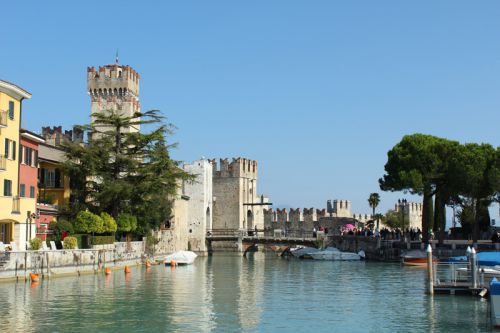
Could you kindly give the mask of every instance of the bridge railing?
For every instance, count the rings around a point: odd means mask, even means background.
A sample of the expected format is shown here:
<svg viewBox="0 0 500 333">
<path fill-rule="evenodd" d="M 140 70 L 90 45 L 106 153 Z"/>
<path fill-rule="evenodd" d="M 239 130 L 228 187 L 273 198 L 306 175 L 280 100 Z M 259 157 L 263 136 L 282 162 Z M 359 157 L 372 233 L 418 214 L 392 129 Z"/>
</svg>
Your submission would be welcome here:
<svg viewBox="0 0 500 333">
<path fill-rule="evenodd" d="M 243 230 L 237 229 L 210 229 L 209 231 L 208 229 L 206 235 L 210 237 L 226 236 L 231 237 L 235 237 L 244 236 L 245 234 Z"/>
</svg>

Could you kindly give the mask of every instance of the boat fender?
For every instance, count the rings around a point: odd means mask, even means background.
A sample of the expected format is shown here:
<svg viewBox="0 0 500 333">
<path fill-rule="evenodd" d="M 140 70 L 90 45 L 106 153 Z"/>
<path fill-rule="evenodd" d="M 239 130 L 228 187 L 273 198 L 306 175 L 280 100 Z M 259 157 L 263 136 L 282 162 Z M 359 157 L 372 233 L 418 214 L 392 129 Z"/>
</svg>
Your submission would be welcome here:
<svg viewBox="0 0 500 333">
<path fill-rule="evenodd" d="M 105 274 L 107 275 L 111 274 L 111 269 L 108 267 L 106 267 L 104 271 Z"/>
<path fill-rule="evenodd" d="M 361 258 L 365 258 L 366 256 L 365 252 L 362 250 L 361 249 L 358 253 L 358 254 Z"/>
<path fill-rule="evenodd" d="M 39 276 L 38 274 L 30 273 L 30 277 L 32 282 L 38 282 L 39 280 Z"/>
<path fill-rule="evenodd" d="M 124 271 L 126 274 L 131 273 L 131 271 L 129 267 L 130 266 L 125 266 Z"/>
<path fill-rule="evenodd" d="M 170 266 L 174 267 L 177 266 L 177 262 L 175 260 L 171 260 L 170 262 Z"/>
</svg>

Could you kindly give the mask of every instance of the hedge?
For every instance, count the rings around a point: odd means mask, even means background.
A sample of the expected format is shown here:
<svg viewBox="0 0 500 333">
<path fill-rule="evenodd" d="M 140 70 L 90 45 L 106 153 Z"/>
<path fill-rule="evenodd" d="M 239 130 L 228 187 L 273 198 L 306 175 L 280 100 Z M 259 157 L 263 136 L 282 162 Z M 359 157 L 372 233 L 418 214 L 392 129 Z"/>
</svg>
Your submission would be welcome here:
<svg viewBox="0 0 500 333">
<path fill-rule="evenodd" d="M 113 244 L 115 241 L 115 237 L 113 236 L 93 236 L 95 237 L 90 237 L 90 244 L 93 245 L 98 245 Z"/>
<path fill-rule="evenodd" d="M 77 239 L 75 237 L 67 236 L 64 240 L 64 249 L 75 249 L 77 245 Z"/>
</svg>

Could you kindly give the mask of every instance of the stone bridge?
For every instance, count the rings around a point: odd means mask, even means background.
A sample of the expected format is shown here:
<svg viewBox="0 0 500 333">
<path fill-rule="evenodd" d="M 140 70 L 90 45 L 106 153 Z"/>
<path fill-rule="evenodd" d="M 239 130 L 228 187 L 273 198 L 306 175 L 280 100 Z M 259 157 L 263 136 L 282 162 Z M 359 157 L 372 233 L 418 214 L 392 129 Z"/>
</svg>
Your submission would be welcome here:
<svg viewBox="0 0 500 333">
<path fill-rule="evenodd" d="M 296 245 L 300 245 L 316 247 L 318 239 L 310 237 L 296 237 L 292 236 L 288 237 L 282 236 L 269 236 L 260 231 L 230 230 L 227 229 L 215 230 L 216 229 L 207 231 L 206 239 L 208 251 L 210 253 L 217 251 L 227 251 L 242 252 L 245 254 L 250 249 L 258 245 L 283 245 L 287 246 Z"/>
</svg>

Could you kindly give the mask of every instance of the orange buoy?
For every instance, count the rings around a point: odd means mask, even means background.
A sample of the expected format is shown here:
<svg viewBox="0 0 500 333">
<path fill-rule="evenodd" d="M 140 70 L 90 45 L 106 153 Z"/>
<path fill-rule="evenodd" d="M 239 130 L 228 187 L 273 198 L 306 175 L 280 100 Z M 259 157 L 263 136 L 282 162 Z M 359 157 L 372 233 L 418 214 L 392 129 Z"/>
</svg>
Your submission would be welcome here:
<svg viewBox="0 0 500 333">
<path fill-rule="evenodd" d="M 124 271 L 126 273 L 131 273 L 131 271 L 129 267 L 130 266 L 125 266 Z"/>
<path fill-rule="evenodd" d="M 174 267 L 177 266 L 177 262 L 175 260 L 171 260 L 170 262 L 170 266 Z"/>
<path fill-rule="evenodd" d="M 147 268 L 148 267 L 151 267 L 151 264 L 149 260 L 147 260 L 145 264 Z"/>
<path fill-rule="evenodd" d="M 107 275 L 111 274 L 111 269 L 108 267 L 106 267 L 104 271 L 105 274 Z"/>
<path fill-rule="evenodd" d="M 30 273 L 30 277 L 32 282 L 38 282 L 39 280 L 39 276 L 38 274 Z"/>
</svg>

